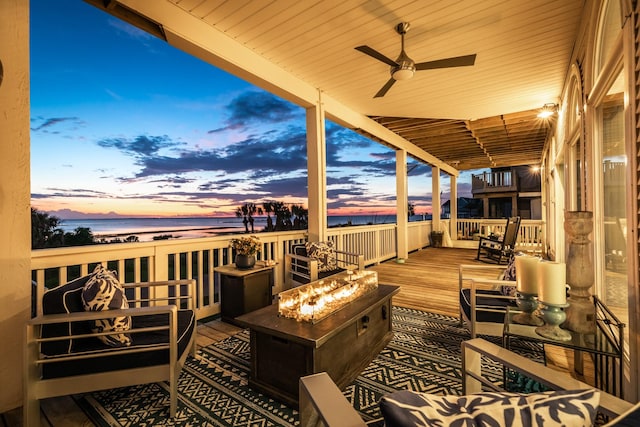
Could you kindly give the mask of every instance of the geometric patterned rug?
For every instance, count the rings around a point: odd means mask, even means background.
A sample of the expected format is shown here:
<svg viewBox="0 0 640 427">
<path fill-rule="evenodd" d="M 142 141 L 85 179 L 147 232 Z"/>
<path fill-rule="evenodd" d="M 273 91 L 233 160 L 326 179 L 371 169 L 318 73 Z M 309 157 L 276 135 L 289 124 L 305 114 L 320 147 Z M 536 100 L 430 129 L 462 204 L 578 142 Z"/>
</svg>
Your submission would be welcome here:
<svg viewBox="0 0 640 427">
<path fill-rule="evenodd" d="M 196 359 L 189 357 L 181 373 L 178 385 L 179 392 L 178 411 L 175 419 L 168 418 L 169 405 L 167 384 L 163 383 L 141 385 L 97 392 L 78 397 L 78 403 L 96 425 L 119 427 L 159 426 L 299 426 L 298 408 L 292 408 L 251 389 L 247 383 L 249 367 L 249 335 L 246 330 L 222 341 L 200 349 Z M 365 421 L 375 423 L 380 417 L 378 402 L 382 395 L 398 390 L 407 389 L 438 394 L 461 394 L 461 370 L 460 343 L 470 337 L 467 331 L 459 326 L 457 318 L 394 306 L 392 315 L 394 338 L 366 368 L 354 382 L 346 387 L 343 393 Z M 512 350 L 541 361 L 544 353 L 542 347 L 528 343 L 514 343 Z M 499 382 L 503 378 L 502 368 L 485 363 L 484 369 Z M 499 338 L 483 337 L 499 344 Z"/>
</svg>

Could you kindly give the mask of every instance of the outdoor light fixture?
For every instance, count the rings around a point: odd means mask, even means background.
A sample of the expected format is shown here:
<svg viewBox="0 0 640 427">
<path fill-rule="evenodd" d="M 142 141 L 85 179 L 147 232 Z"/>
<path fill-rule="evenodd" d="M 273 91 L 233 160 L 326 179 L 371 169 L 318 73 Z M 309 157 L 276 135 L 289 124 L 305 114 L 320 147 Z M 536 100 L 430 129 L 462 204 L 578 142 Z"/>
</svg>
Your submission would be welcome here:
<svg viewBox="0 0 640 427">
<path fill-rule="evenodd" d="M 557 104 L 549 103 L 544 105 L 540 111 L 537 116 L 539 118 L 547 118 L 553 115 L 557 112 L 558 108 Z"/>
</svg>

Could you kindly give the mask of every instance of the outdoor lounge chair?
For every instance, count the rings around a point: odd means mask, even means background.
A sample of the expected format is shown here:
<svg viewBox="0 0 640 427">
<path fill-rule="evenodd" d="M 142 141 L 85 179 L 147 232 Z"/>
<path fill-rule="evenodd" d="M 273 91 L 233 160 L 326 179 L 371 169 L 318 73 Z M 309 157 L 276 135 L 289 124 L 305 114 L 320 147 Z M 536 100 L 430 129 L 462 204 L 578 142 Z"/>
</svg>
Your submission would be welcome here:
<svg viewBox="0 0 640 427">
<path fill-rule="evenodd" d="M 519 217 L 512 217 L 507 220 L 504 232 L 501 236 L 495 236 L 491 235 L 487 237 L 480 237 L 476 259 L 483 261 L 487 261 L 494 262 L 498 264 L 506 263 L 513 252 L 517 241 L 521 218 Z"/>
<path fill-rule="evenodd" d="M 386 426 L 402 426 L 417 425 L 423 419 L 449 426 L 454 418 L 459 425 L 468 420 L 467 425 L 474 425 L 475 417 L 480 417 L 489 426 L 488 418 L 493 421 L 490 425 L 507 425 L 499 420 L 513 414 L 512 406 L 506 406 L 506 401 L 512 395 L 511 401 L 522 405 L 523 397 L 539 399 L 535 404 L 523 405 L 530 411 L 532 417 L 539 416 L 550 421 L 559 414 L 564 425 L 582 425 L 582 417 L 587 413 L 593 414 L 596 410 L 612 420 L 606 426 L 630 427 L 640 425 L 640 404 L 633 404 L 605 392 L 597 390 L 585 383 L 479 338 L 463 342 L 461 346 L 463 395 L 474 394 L 473 398 L 465 396 L 439 396 L 408 391 L 397 391 L 382 397 L 380 405 Z M 299 378 L 300 394 L 299 412 L 301 425 L 335 427 L 363 427 L 367 425 L 326 372 Z M 542 384 L 551 390 L 552 396 L 543 401 L 544 393 L 533 393 L 526 395 L 518 393 L 504 393 L 500 386 L 483 376 L 481 358 L 491 360 L 506 369 L 517 372 Z M 436 402 L 433 407 L 426 405 L 431 397 Z M 483 390 L 493 390 L 493 394 L 483 393 Z M 453 412 L 459 404 L 461 412 Z M 599 397 L 599 403 L 593 404 Z M 533 419 L 530 425 L 536 425 Z"/>
<path fill-rule="evenodd" d="M 289 288 L 312 282 L 338 273 L 347 270 L 364 270 L 364 256 L 360 254 L 343 251 L 334 249 L 333 241 L 324 242 L 302 243 L 292 245 L 290 253 L 286 254 L 285 263 L 286 284 Z"/>
<path fill-rule="evenodd" d="M 31 319 L 26 325 L 26 343 L 24 369 L 24 395 L 23 414 L 25 426 L 38 426 L 40 421 L 39 400 L 47 398 L 154 382 L 168 381 L 170 400 L 167 416 L 174 417 L 177 409 L 177 381 L 182 367 L 189 352 L 196 357 L 195 330 L 196 323 L 194 301 L 195 281 L 189 280 L 122 284 L 130 308 L 86 311 L 83 306 L 83 291 L 91 275 L 87 275 L 46 292 L 36 302 L 42 302 L 42 314 Z M 113 332 L 94 332 L 96 325 L 91 322 L 130 317 L 130 328 L 123 333 L 131 338 L 129 345 L 115 345 L 104 343 L 100 338 L 108 340 L 120 335 Z"/>
<path fill-rule="evenodd" d="M 507 266 L 501 265 L 486 265 L 464 264 L 459 265 L 459 295 L 460 323 L 469 329 L 472 339 L 479 335 L 501 336 L 507 307 L 516 307 L 515 286 L 515 270 L 510 268 L 515 261 L 513 254 Z M 486 278 L 487 272 L 494 278 Z"/>
</svg>

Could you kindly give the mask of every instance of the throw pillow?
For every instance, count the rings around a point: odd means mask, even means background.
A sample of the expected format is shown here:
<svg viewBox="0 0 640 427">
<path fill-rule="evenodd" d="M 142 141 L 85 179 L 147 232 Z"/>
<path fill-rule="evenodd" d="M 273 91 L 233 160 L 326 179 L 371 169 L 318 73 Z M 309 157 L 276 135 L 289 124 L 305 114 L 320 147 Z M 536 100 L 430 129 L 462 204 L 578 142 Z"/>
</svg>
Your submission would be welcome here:
<svg viewBox="0 0 640 427">
<path fill-rule="evenodd" d="M 120 284 L 114 272 L 105 269 L 102 265 L 98 265 L 95 269 L 91 277 L 84 286 L 82 293 L 82 300 L 85 311 L 104 311 L 112 309 L 124 309 L 129 308 L 128 302 L 123 288 Z M 112 318 L 94 320 L 92 328 L 92 332 L 122 332 L 130 330 L 131 326 L 131 318 L 128 316 L 120 316 Z M 131 334 L 119 333 L 118 334 L 98 336 L 98 338 L 107 345 L 114 347 L 131 346 Z"/>
<path fill-rule="evenodd" d="M 307 257 L 318 261 L 318 271 L 323 272 L 335 270 L 338 268 L 332 240 L 325 242 L 306 242 Z"/>
<path fill-rule="evenodd" d="M 515 260 L 516 254 L 512 252 L 509 259 L 507 266 L 503 275 L 503 280 L 514 281 L 516 280 L 516 275 Z M 515 285 L 504 285 L 500 288 L 502 295 L 507 296 L 515 297 L 517 289 Z"/>
<path fill-rule="evenodd" d="M 383 397 L 380 402 L 380 408 L 385 421 L 385 425 L 398 427 L 409 426 L 437 426 L 462 425 L 466 427 L 481 426 L 522 426 L 561 425 L 567 427 L 581 427 L 592 426 L 595 419 L 600 396 L 599 391 L 593 389 L 569 391 L 565 390 L 527 394 L 489 392 L 463 396 L 439 396 L 409 391 L 399 391 Z"/>
</svg>

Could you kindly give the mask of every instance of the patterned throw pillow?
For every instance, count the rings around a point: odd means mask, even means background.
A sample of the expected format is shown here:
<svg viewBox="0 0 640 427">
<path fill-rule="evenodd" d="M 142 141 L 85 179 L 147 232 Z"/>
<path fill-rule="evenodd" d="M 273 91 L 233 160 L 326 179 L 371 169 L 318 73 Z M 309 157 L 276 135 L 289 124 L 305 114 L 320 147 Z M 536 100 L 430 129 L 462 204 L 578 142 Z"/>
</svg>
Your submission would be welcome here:
<svg viewBox="0 0 640 427">
<path fill-rule="evenodd" d="M 463 396 L 450 395 L 439 396 L 409 391 L 399 391 L 383 397 L 380 402 L 381 411 L 386 425 L 400 427 L 407 426 L 439 426 L 462 425 L 466 427 L 481 426 L 520 426 L 561 425 L 567 427 L 584 427 L 593 425 L 601 395 L 596 389 L 569 391 L 565 390 L 527 394 L 489 392 Z"/>
<path fill-rule="evenodd" d="M 332 240 L 325 242 L 306 242 L 307 257 L 318 261 L 318 271 L 323 272 L 335 270 L 338 268 Z"/>
<path fill-rule="evenodd" d="M 516 254 L 512 252 L 509 259 L 507 266 L 503 275 L 503 280 L 516 281 L 516 275 L 515 260 Z M 502 295 L 506 296 L 515 297 L 517 290 L 516 286 L 512 285 L 504 285 L 500 288 Z"/>
<path fill-rule="evenodd" d="M 114 273 L 106 269 L 102 265 L 98 265 L 82 290 L 82 300 L 85 311 L 104 311 L 112 309 L 125 309 L 129 307 L 124 290 Z M 92 332 L 105 332 L 109 331 L 122 332 L 130 330 L 131 326 L 131 318 L 128 316 L 117 317 L 104 319 L 99 319 L 93 322 Z M 131 346 L 131 338 L 130 334 L 119 333 L 117 334 L 100 336 L 99 339 L 107 345 L 114 347 Z"/>
</svg>

